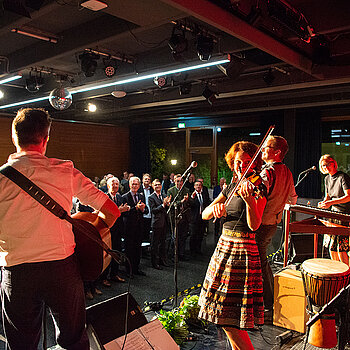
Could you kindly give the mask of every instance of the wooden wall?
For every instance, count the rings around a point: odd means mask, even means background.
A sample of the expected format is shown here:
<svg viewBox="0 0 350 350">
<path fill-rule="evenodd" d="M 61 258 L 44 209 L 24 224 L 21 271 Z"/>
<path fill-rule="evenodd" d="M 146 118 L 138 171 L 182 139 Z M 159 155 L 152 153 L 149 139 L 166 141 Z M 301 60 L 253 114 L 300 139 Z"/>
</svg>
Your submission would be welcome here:
<svg viewBox="0 0 350 350">
<path fill-rule="evenodd" d="M 53 157 L 72 160 L 76 168 L 92 179 L 96 176 L 101 177 L 107 173 L 111 173 L 119 177 L 124 170 L 129 170 L 129 129 L 110 125 L 104 125 L 74 122 L 75 123 L 54 120 L 52 124 L 49 142 L 46 155 L 49 157 Z M 11 118 L 0 118 L 0 160 L 2 165 L 6 161 L 9 154 L 14 152 L 15 150 L 11 140 Z"/>
</svg>

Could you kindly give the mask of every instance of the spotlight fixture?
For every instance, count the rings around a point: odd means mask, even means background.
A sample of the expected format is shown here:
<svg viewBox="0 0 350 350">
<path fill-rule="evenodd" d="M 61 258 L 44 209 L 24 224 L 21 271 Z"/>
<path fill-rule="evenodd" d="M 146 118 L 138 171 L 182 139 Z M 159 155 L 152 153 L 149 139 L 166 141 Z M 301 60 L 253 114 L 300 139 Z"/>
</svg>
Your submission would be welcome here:
<svg viewBox="0 0 350 350">
<path fill-rule="evenodd" d="M 208 86 L 205 86 L 205 87 L 202 93 L 202 96 L 206 98 L 209 104 L 212 105 L 215 103 L 216 99 L 215 93 L 211 90 L 210 90 Z"/>
<path fill-rule="evenodd" d="M 115 59 L 105 59 L 103 60 L 104 64 L 104 72 L 107 77 L 113 77 L 116 73 L 117 68 L 117 64 Z"/>
<path fill-rule="evenodd" d="M 159 88 L 163 88 L 167 83 L 167 78 L 164 76 L 157 76 L 155 77 L 154 78 L 154 84 L 158 86 Z"/>
<path fill-rule="evenodd" d="M 84 73 L 86 77 L 92 77 L 95 73 L 97 66 L 97 61 L 100 57 L 99 55 L 91 52 L 84 52 L 83 54 L 79 55 L 79 59 L 81 60 L 81 69 Z"/>
<path fill-rule="evenodd" d="M 1 100 L 4 96 L 4 94 L 2 90 L 0 90 L 0 98 Z"/>
<path fill-rule="evenodd" d="M 181 29 L 180 33 L 175 33 L 177 27 L 175 26 L 174 25 L 171 37 L 169 40 L 168 44 L 171 50 L 171 52 L 175 61 L 180 61 L 183 59 L 182 54 L 187 50 L 188 46 L 188 42 L 186 38 L 185 37 L 185 31 Z"/>
<path fill-rule="evenodd" d="M 111 95 L 117 98 L 122 98 L 126 96 L 126 92 L 121 90 L 115 90 L 111 92 Z"/>
<path fill-rule="evenodd" d="M 41 75 L 41 72 L 39 76 L 37 75 L 33 75 L 31 71 L 29 74 L 29 78 L 26 79 L 26 88 L 29 92 L 34 93 L 38 91 L 44 84 L 44 80 Z"/>
<path fill-rule="evenodd" d="M 231 54 L 228 56 L 230 60 L 230 61 L 225 67 L 221 65 L 216 66 L 225 74 L 225 75 L 231 79 L 237 79 L 244 70 L 246 68 L 246 64 L 244 60 L 235 56 Z"/>
<path fill-rule="evenodd" d="M 263 75 L 263 79 L 266 84 L 270 86 L 273 82 L 275 79 L 275 77 L 273 73 L 271 68 Z"/>
<path fill-rule="evenodd" d="M 192 88 L 192 84 L 190 83 L 184 83 L 179 86 L 179 94 L 182 95 L 186 95 L 190 94 Z"/>
<path fill-rule="evenodd" d="M 207 61 L 211 58 L 213 51 L 214 43 L 213 38 L 199 34 L 197 37 L 197 44 L 196 42 L 197 52 L 198 56 L 201 61 Z"/>
</svg>

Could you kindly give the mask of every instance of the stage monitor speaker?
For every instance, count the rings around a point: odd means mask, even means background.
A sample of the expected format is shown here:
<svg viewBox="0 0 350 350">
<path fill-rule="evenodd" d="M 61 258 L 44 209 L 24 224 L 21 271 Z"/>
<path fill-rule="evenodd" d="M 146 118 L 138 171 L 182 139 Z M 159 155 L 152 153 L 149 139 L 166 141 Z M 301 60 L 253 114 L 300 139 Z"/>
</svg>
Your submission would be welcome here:
<svg viewBox="0 0 350 350">
<path fill-rule="evenodd" d="M 99 342 L 103 345 L 125 334 L 125 319 L 127 309 L 128 311 L 128 326 L 127 333 L 128 333 L 148 323 L 147 320 L 139 306 L 130 293 L 125 293 L 101 302 L 86 308 L 86 314 L 88 327 L 92 326 L 94 333 L 98 338 Z"/>
<path fill-rule="evenodd" d="M 290 255 L 291 259 L 288 263 L 301 263 L 308 259 L 313 258 L 314 234 L 307 234 L 303 233 L 303 234 L 294 233 L 290 235 Z"/>
</svg>

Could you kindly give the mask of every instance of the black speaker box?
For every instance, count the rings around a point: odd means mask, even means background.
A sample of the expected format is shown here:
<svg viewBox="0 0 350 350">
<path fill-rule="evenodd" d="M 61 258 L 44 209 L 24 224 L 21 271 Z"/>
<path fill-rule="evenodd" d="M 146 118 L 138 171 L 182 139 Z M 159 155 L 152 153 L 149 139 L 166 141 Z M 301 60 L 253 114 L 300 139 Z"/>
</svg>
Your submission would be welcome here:
<svg viewBox="0 0 350 350">
<path fill-rule="evenodd" d="M 86 308 L 87 325 L 93 328 L 94 333 L 98 338 L 99 342 L 103 345 L 125 334 L 125 329 L 126 313 L 128 317 L 128 322 L 127 333 L 128 333 L 148 323 L 147 320 L 139 306 L 130 293 L 125 293 L 109 299 Z"/>
<path fill-rule="evenodd" d="M 314 239 L 314 234 L 307 234 L 303 233 L 303 234 L 294 233 L 290 235 L 290 255 L 291 259 L 289 263 L 301 263 L 308 259 L 313 259 Z"/>
</svg>

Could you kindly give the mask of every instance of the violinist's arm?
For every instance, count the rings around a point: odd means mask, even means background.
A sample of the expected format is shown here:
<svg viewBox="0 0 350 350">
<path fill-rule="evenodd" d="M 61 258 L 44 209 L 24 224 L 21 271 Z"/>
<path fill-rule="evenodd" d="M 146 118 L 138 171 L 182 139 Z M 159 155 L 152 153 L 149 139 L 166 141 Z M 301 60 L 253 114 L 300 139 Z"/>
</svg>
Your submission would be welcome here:
<svg viewBox="0 0 350 350">
<path fill-rule="evenodd" d="M 221 192 L 208 207 L 206 207 L 202 213 L 202 219 L 205 220 L 209 220 L 214 217 L 219 218 L 227 214 L 225 208 L 224 203 L 226 200 L 226 198 Z"/>
</svg>

